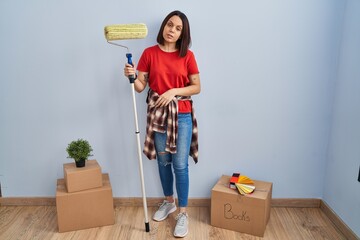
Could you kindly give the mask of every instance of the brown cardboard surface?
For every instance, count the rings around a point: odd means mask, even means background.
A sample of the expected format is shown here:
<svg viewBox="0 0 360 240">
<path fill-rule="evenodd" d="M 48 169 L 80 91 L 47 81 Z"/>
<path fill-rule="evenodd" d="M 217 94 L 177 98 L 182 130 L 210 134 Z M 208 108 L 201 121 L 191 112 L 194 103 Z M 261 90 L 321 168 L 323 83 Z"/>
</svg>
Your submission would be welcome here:
<svg viewBox="0 0 360 240">
<path fill-rule="evenodd" d="M 76 167 L 75 163 L 67 163 L 63 165 L 64 173 L 65 184 L 69 193 L 79 191 L 100 187 L 102 186 L 102 177 L 101 168 L 96 160 L 87 160 L 85 167 L 79 168 Z"/>
<path fill-rule="evenodd" d="M 114 210 L 112 190 L 108 174 L 102 174 L 103 186 L 99 188 L 95 188 L 83 191 L 68 193 L 66 190 L 64 179 L 58 179 L 57 182 L 56 201 L 58 224 L 59 232 L 63 232 L 83 229 L 114 224 Z"/>
<path fill-rule="evenodd" d="M 263 181 L 253 180 L 256 188 L 252 194 L 244 195 L 240 195 L 237 190 L 229 188 L 229 183 L 231 176 L 223 175 L 212 189 L 211 198 L 211 225 L 218 227 L 236 231 L 250 234 L 262 237 L 265 231 L 267 223 L 270 217 L 270 213 L 272 190 L 272 183 Z"/>
</svg>

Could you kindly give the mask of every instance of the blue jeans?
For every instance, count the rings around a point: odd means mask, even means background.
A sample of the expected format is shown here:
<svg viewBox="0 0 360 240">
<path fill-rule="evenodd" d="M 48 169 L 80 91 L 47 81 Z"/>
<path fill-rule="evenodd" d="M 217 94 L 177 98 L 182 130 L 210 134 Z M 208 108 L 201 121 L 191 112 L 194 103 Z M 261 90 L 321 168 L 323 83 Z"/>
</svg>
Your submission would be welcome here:
<svg viewBox="0 0 360 240">
<path fill-rule="evenodd" d="M 155 132 L 154 137 L 155 147 L 156 149 L 158 166 L 161 183 L 163 190 L 164 196 L 173 196 L 174 193 L 173 188 L 174 178 L 172 170 L 173 167 L 175 178 L 175 182 L 179 205 L 179 207 L 186 207 L 188 204 L 189 182 L 188 162 L 190 147 L 192 136 L 192 118 L 191 113 L 183 113 L 185 114 L 178 113 L 178 133 L 176 145 L 177 146 L 177 150 L 176 154 L 170 154 L 169 152 L 165 152 L 166 142 L 167 137 L 166 132 L 164 133 Z"/>
</svg>

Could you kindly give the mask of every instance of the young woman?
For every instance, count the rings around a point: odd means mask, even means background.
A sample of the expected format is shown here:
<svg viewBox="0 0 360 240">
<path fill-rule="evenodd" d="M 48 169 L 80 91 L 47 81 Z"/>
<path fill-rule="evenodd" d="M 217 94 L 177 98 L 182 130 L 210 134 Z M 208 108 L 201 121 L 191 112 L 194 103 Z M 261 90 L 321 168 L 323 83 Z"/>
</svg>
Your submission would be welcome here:
<svg viewBox="0 0 360 240">
<path fill-rule="evenodd" d="M 173 183 L 175 174 L 175 184 L 178 198 L 179 212 L 176 218 L 177 222 L 174 232 L 174 237 L 185 237 L 188 232 L 188 216 L 186 209 L 188 202 L 189 183 L 188 162 L 189 154 L 197 163 L 197 126 L 192 103 L 191 96 L 200 93 L 200 81 L 199 72 L 193 52 L 189 49 L 191 42 L 189 22 L 185 14 L 179 11 L 173 11 L 166 16 L 160 28 L 157 38 L 158 44 L 145 49 L 139 61 L 136 75 L 135 66 L 125 65 L 124 76 L 132 75 L 136 77 L 134 85 L 137 92 L 142 92 L 148 84 L 149 88 L 147 100 L 147 131 L 145 141 L 144 153 L 150 159 L 157 159 L 159 174 L 165 199 L 153 216 L 154 221 L 161 221 L 177 209 L 174 198 Z"/>
</svg>

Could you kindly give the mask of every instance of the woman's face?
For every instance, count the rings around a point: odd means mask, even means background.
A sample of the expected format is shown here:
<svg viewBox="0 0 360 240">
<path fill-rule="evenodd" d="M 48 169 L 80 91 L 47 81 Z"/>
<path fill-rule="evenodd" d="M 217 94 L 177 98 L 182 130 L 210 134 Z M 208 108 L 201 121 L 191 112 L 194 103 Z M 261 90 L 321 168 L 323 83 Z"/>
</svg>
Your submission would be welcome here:
<svg viewBox="0 0 360 240">
<path fill-rule="evenodd" d="M 171 17 L 165 26 L 163 32 L 163 37 L 165 41 L 165 42 L 172 43 L 176 43 L 180 36 L 181 35 L 183 26 L 181 18 L 175 15 Z"/>
</svg>

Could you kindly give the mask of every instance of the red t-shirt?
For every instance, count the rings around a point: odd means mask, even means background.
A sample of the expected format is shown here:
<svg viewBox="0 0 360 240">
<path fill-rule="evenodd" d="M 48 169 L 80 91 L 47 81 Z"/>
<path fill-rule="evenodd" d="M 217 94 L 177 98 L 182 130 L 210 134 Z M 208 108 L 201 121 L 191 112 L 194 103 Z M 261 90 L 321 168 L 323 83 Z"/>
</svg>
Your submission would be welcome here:
<svg viewBox="0 0 360 240">
<path fill-rule="evenodd" d="M 188 50 L 186 57 L 179 57 L 179 51 L 171 52 L 163 52 L 157 44 L 144 50 L 137 66 L 137 70 L 148 73 L 149 75 L 149 87 L 160 95 L 172 88 L 180 88 L 188 86 L 190 83 L 188 76 L 199 73 L 196 60 L 192 51 Z M 178 101 L 178 112 L 185 113 L 191 112 L 191 103 L 188 101 Z"/>
</svg>

